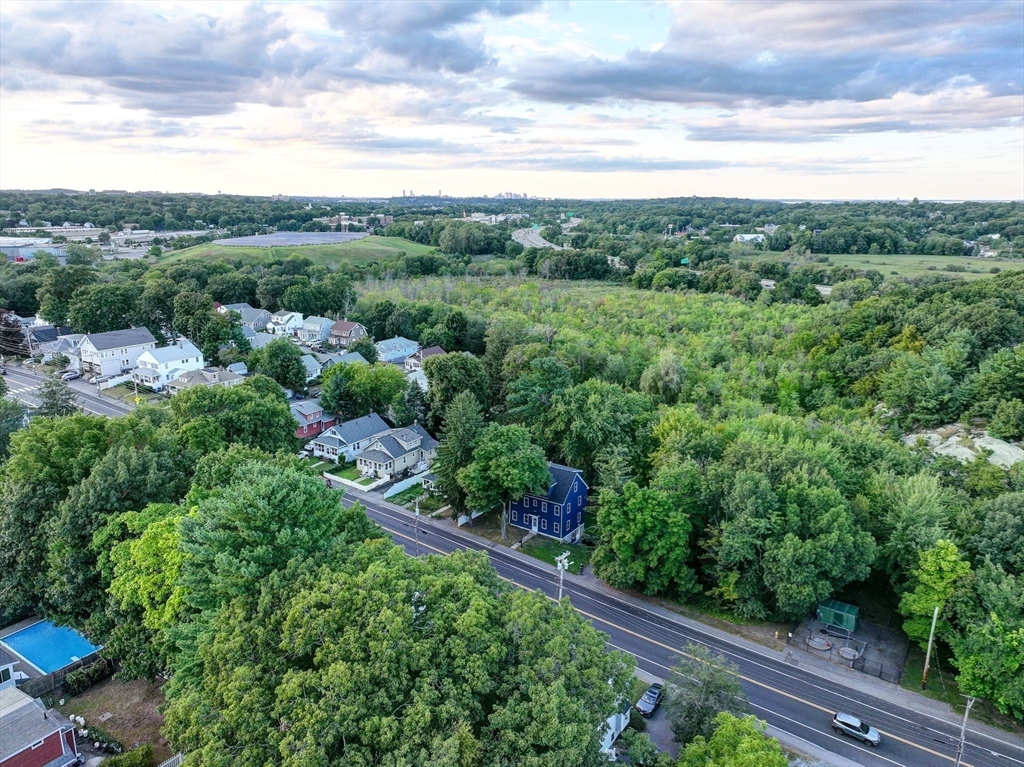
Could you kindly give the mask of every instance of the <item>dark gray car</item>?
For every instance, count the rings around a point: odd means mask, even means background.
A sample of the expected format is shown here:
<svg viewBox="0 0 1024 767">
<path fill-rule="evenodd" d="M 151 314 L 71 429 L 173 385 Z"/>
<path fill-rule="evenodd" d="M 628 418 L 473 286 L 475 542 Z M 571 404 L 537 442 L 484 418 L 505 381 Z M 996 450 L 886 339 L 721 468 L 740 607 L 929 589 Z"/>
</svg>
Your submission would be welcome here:
<svg viewBox="0 0 1024 767">
<path fill-rule="evenodd" d="M 832 722 L 833 730 L 839 734 L 845 734 L 860 740 L 871 746 L 878 746 L 880 742 L 880 734 L 872 727 L 858 718 L 849 714 L 839 712 L 834 715 Z"/>
<path fill-rule="evenodd" d="M 644 717 L 650 717 L 655 711 L 661 702 L 664 695 L 664 686 L 659 683 L 653 683 L 645 692 L 641 698 L 635 705 L 636 710 Z"/>
</svg>

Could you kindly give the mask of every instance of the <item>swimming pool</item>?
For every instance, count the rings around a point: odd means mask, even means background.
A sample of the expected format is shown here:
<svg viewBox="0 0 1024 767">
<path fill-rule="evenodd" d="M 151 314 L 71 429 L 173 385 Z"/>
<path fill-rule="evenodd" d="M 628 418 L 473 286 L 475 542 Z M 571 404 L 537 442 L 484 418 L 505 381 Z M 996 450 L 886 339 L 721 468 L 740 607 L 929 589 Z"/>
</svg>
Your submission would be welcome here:
<svg viewBox="0 0 1024 767">
<path fill-rule="evenodd" d="M 65 667 L 95 652 L 99 649 L 74 630 L 66 627 L 58 627 L 48 621 L 40 621 L 1 639 L 0 641 L 5 647 L 41 672 L 47 674 Z"/>
</svg>

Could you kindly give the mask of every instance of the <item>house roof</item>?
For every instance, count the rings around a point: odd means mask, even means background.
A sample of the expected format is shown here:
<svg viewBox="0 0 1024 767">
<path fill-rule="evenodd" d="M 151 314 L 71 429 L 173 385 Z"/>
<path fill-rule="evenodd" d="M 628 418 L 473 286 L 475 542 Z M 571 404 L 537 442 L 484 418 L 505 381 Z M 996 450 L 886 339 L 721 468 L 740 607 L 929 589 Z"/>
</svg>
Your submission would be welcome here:
<svg viewBox="0 0 1024 767">
<path fill-rule="evenodd" d="M 357 327 L 362 327 L 359 323 L 343 320 L 339 320 L 332 325 L 331 332 L 332 334 L 343 335 L 347 335 Z"/>
<path fill-rule="evenodd" d="M 347 421 L 331 428 L 325 433 L 337 438 L 344 444 L 354 444 L 360 441 L 388 431 L 388 425 L 377 413 L 372 412 L 365 416 Z"/>
<path fill-rule="evenodd" d="M 243 378 L 236 373 L 214 367 L 209 367 L 186 372 L 172 380 L 169 384 L 175 388 L 191 388 L 195 386 L 229 382 Z"/>
<path fill-rule="evenodd" d="M 320 326 L 327 324 L 333 325 L 334 321 L 327 318 L 316 316 L 312 316 L 305 318 L 304 325 L 308 325 L 313 326 L 313 325 Z"/>
<path fill-rule="evenodd" d="M 434 346 L 423 349 L 415 354 L 422 360 L 432 356 L 446 353 L 442 347 L 434 345 Z"/>
<path fill-rule="evenodd" d="M 321 359 L 325 365 L 332 364 L 368 364 L 367 360 L 358 352 L 350 352 L 345 354 L 332 354 L 326 355 Z"/>
<path fill-rule="evenodd" d="M 151 343 L 155 344 L 156 340 L 148 328 L 142 327 L 113 331 L 103 333 L 87 334 L 86 339 L 98 350 L 106 350 L 121 347 L 126 347 Z"/>
<path fill-rule="evenodd" d="M 51 325 L 45 326 L 36 326 L 25 329 L 35 343 L 44 343 L 56 341 L 59 335 L 58 329 Z"/>
<path fill-rule="evenodd" d="M 233 311 L 241 313 L 244 310 L 248 309 L 252 309 L 251 305 L 246 302 L 241 303 L 237 303 L 224 305 L 221 305 L 221 309 L 222 308 L 229 311 Z"/>
<path fill-rule="evenodd" d="M 245 308 L 239 311 L 243 323 L 256 321 L 265 315 L 269 317 L 269 313 L 262 309 L 256 309 L 251 307 L 249 308 Z"/>
<path fill-rule="evenodd" d="M 387 460 L 401 457 L 416 449 L 431 450 L 437 447 L 438 443 L 418 423 L 407 427 L 389 430 L 385 433 L 377 435 L 371 449 L 363 453 L 363 457 L 370 453 L 374 453 L 387 456 Z M 414 442 L 418 443 L 407 448 L 406 445 Z"/>
<path fill-rule="evenodd" d="M 366 450 L 357 457 L 361 460 L 373 461 L 381 463 L 386 463 L 393 459 L 392 457 L 385 453 L 377 450 Z"/>
<path fill-rule="evenodd" d="M 248 370 L 246 362 L 238 362 L 228 365 L 226 368 L 228 371 L 239 375 L 244 376 L 248 374 Z"/>
<path fill-rule="evenodd" d="M 295 315 L 302 319 L 301 313 L 282 309 L 272 314 L 272 316 L 280 320 L 286 320 Z"/>
<path fill-rule="evenodd" d="M 245 334 L 249 341 L 253 349 L 258 349 L 262 348 L 271 342 L 279 338 L 274 336 L 274 335 L 262 332 L 256 332 L 251 335 Z"/>
<path fill-rule="evenodd" d="M 290 408 L 295 415 L 297 413 L 303 416 L 312 416 L 323 410 L 322 406 L 317 399 L 310 399 L 308 400 L 302 400 L 290 403 Z"/>
<path fill-rule="evenodd" d="M 178 343 L 170 346 L 148 350 L 143 354 L 147 354 L 158 362 L 172 362 L 187 357 L 200 356 L 200 352 L 198 348 L 188 340 L 181 339 Z"/>
<path fill-rule="evenodd" d="M 375 345 L 378 350 L 386 354 L 390 353 L 405 352 L 410 346 L 419 348 L 417 342 L 401 337 L 396 337 L 378 342 Z"/>
<path fill-rule="evenodd" d="M 548 461 L 548 468 L 552 478 L 552 484 L 547 495 L 547 499 L 557 504 L 564 503 L 570 492 L 574 479 L 578 479 L 586 486 L 581 470 L 554 463 Z"/>
<path fill-rule="evenodd" d="M 66 727 L 70 729 L 71 723 L 56 711 L 47 711 L 44 706 L 14 686 L 0 689 L 0 763 L 29 746 Z"/>
<path fill-rule="evenodd" d="M 301 356 L 300 360 L 305 367 L 308 375 L 318 375 L 322 368 L 321 364 L 317 358 L 310 354 L 306 354 Z"/>
</svg>

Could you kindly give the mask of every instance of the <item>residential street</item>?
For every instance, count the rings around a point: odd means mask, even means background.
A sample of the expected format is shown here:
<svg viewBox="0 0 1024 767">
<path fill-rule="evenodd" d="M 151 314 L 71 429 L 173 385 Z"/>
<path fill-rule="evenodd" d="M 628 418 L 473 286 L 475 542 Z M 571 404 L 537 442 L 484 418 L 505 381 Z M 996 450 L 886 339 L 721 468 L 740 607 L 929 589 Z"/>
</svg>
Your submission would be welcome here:
<svg viewBox="0 0 1024 767">
<path fill-rule="evenodd" d="M 76 393 L 78 401 L 85 413 L 110 417 L 125 415 L 134 409 L 132 405 L 101 396 L 93 385 L 78 379 L 68 383 Z M 24 368 L 7 366 L 6 382 L 9 390 L 9 396 L 17 399 L 32 408 L 39 406 L 39 401 L 36 392 L 45 377 L 42 373 Z"/>
<path fill-rule="evenodd" d="M 937 704 L 888 684 L 855 673 L 847 680 L 839 673 L 794 665 L 779 653 L 698 624 L 605 587 L 589 576 L 565 575 L 565 592 L 576 609 L 609 636 L 609 646 L 635 655 L 639 669 L 663 679 L 674 664 L 680 648 L 689 642 L 709 645 L 739 666 L 743 684 L 755 714 L 768 722 L 772 733 L 790 747 L 816 755 L 830 765 L 909 766 L 954 764 L 960 725 Z M 419 527 L 419 553 L 447 553 L 462 549 L 485 550 L 500 575 L 523 588 L 538 589 L 553 597 L 557 592 L 557 573 L 551 566 L 421 516 Z M 982 725 L 970 724 L 963 764 L 984 767 L 1024 764 L 1024 746 L 1011 735 Z M 416 551 L 415 516 L 389 503 L 355 491 L 346 491 L 345 505 L 361 500 L 371 518 L 388 531 L 411 554 Z M 865 718 L 883 734 L 883 742 L 876 750 L 835 734 L 828 725 L 834 711 L 846 711 Z"/>
</svg>

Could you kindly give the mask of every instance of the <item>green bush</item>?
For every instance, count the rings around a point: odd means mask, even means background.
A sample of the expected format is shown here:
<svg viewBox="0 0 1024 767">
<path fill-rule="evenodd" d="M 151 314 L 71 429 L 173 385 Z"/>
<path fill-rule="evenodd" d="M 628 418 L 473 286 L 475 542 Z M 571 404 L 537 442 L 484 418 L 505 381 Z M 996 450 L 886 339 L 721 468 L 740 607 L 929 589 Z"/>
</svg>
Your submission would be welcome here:
<svg viewBox="0 0 1024 767">
<path fill-rule="evenodd" d="M 105 762 L 106 767 L 156 767 L 157 761 L 153 748 L 149 745 L 142 745 L 127 752 L 113 757 Z"/>
<path fill-rule="evenodd" d="M 994 437 L 1011 440 L 1024 438 L 1024 402 L 1015 399 L 1001 401 L 995 411 L 994 415 L 989 424 L 989 433 Z"/>
<path fill-rule="evenodd" d="M 628 729 L 638 732 L 645 732 L 647 727 L 647 723 L 643 716 L 634 708 L 630 707 Z"/>
<path fill-rule="evenodd" d="M 111 672 L 110 664 L 103 658 L 94 663 L 76 670 L 66 675 L 63 684 L 65 690 L 68 694 L 75 696 L 80 694 L 98 682 L 110 676 Z"/>
</svg>

